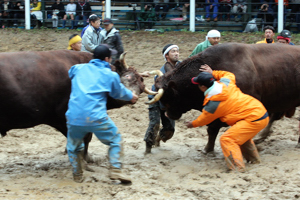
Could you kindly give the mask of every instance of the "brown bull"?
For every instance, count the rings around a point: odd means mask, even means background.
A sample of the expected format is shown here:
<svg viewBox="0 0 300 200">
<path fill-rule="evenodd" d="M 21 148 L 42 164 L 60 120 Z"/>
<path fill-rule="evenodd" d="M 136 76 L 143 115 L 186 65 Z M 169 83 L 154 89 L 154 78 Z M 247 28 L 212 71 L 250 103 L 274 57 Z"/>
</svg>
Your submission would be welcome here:
<svg viewBox="0 0 300 200">
<path fill-rule="evenodd" d="M 65 113 L 67 111 L 68 103 L 71 87 L 71 82 L 68 75 L 68 71 L 70 67 L 76 64 L 89 62 L 93 58 L 91 53 L 79 52 L 67 50 L 57 50 L 56 51 L 30 52 L 0 53 L 0 61 L 0 131 L 2 136 L 6 136 L 6 132 L 12 129 L 32 127 L 41 124 L 46 124 L 55 128 L 67 137 L 67 131 Z M 121 81 L 126 87 L 134 92 L 138 95 L 143 92 L 145 87 L 141 76 L 137 73 L 135 69 L 127 66 L 123 55 L 120 60 L 115 63 L 114 70 L 120 75 Z M 118 108 L 131 102 L 117 100 L 109 97 L 107 103 L 107 109 Z M 85 152 L 87 156 L 88 143 L 90 142 L 92 134 L 89 134 L 85 139 Z"/>
<path fill-rule="evenodd" d="M 211 47 L 204 51 L 180 63 L 175 70 L 162 76 L 156 80 L 155 86 L 159 93 L 164 95 L 159 99 L 166 108 L 168 116 L 173 119 L 179 119 L 182 114 L 192 109 L 202 110 L 202 104 L 204 97 L 203 93 L 195 85 L 191 83 L 191 78 L 198 75 L 200 66 L 207 63 L 214 70 L 218 70 L 229 71 L 235 74 L 237 86 L 245 93 L 250 95 L 256 98 L 262 102 L 270 114 L 270 123 L 263 133 L 260 142 L 268 136 L 270 128 L 274 120 L 280 119 L 284 114 L 289 117 L 293 115 L 296 107 L 300 105 L 300 48 L 296 46 L 275 44 L 256 44 L 251 45 L 247 44 L 228 43 Z M 209 141 L 205 148 L 205 152 L 209 152 L 214 150 L 215 140 L 220 128 L 225 125 L 219 119 L 208 125 Z M 300 147 L 300 137 L 298 144 Z"/>
</svg>

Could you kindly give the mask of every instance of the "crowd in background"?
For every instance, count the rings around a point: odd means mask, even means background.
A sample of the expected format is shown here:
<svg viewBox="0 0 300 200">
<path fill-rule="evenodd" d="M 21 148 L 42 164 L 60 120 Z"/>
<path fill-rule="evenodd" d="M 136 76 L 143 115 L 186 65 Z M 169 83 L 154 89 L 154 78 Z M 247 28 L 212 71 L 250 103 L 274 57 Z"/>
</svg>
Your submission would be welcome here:
<svg viewBox="0 0 300 200">
<path fill-rule="evenodd" d="M 260 18 L 267 25 L 277 26 L 278 0 L 255 0 L 251 1 L 247 0 L 206 0 L 198 1 L 195 2 L 196 14 L 196 20 L 204 22 L 216 21 L 241 21 L 246 22 L 253 18 Z M 117 1 L 121 3 L 129 4 L 125 6 L 140 6 L 141 8 L 137 13 L 136 19 L 141 22 L 141 28 L 152 28 L 155 23 L 159 21 L 171 19 L 172 14 L 168 17 L 170 10 L 181 13 L 180 21 L 187 21 L 189 17 L 189 12 L 190 6 L 189 1 L 183 0 L 149 0 L 142 3 L 136 0 L 136 1 L 127 2 Z M 70 0 L 62 2 L 61 0 L 57 0 L 53 1 L 45 1 L 45 13 L 44 18 L 52 19 L 53 28 L 57 28 L 60 21 L 62 25 L 62 29 L 66 27 L 67 20 L 70 20 L 70 29 L 76 29 L 80 25 L 86 26 L 88 23 L 88 18 L 92 11 L 90 3 L 88 2 L 93 0 Z M 13 26 L 17 27 L 19 24 L 19 19 L 25 19 L 24 0 L 2 0 L 0 8 L 0 22 L 1 28 L 9 27 Z M 298 26 L 298 30 L 300 30 L 300 9 L 298 0 L 284 0 L 284 22 L 296 22 Z M 39 0 L 31 0 L 30 7 L 31 17 L 33 26 L 39 28 L 43 22 L 43 17 L 42 2 Z M 98 1 L 93 3 L 96 4 L 102 5 L 102 2 Z"/>
</svg>

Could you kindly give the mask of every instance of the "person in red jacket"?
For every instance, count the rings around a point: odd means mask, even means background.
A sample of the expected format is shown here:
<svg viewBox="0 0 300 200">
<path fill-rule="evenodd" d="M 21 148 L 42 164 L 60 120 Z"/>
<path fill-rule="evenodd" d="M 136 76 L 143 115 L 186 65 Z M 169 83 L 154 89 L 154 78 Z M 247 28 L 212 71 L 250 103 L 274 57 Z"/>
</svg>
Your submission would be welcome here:
<svg viewBox="0 0 300 200">
<path fill-rule="evenodd" d="M 255 145 L 252 139 L 258 132 L 267 126 L 269 119 L 267 111 L 261 102 L 253 97 L 243 93 L 236 85 L 235 75 L 233 73 L 225 71 L 214 71 L 207 65 L 202 65 L 200 69 L 201 73 L 196 77 L 192 78 L 192 83 L 198 85 L 199 89 L 203 92 L 205 96 L 202 113 L 195 121 L 185 123 L 189 129 L 190 128 L 206 125 L 219 118 L 223 122 L 227 123 L 230 127 L 220 138 L 220 142 L 227 166 L 231 170 L 242 172 L 246 170 L 243 157 L 249 162 L 254 163 L 259 163 L 260 161 L 259 155 Z"/>
</svg>

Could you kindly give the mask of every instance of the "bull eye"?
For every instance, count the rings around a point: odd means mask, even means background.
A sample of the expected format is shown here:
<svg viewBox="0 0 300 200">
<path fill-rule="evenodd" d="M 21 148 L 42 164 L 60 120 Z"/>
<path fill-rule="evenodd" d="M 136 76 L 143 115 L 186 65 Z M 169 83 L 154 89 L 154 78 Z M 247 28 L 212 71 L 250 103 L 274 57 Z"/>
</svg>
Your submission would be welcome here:
<svg viewBox="0 0 300 200">
<path fill-rule="evenodd" d="M 125 78 L 130 79 L 131 79 L 131 76 L 129 75 L 125 75 Z"/>
</svg>

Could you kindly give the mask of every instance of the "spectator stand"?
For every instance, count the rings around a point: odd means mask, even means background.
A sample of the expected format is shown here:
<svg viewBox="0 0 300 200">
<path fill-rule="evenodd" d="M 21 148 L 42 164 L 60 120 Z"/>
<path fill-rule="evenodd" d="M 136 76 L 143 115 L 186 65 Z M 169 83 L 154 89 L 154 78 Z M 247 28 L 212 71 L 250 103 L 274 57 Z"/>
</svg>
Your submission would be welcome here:
<svg viewBox="0 0 300 200">
<path fill-rule="evenodd" d="M 116 27 L 121 30 L 135 30 L 140 28 L 137 18 L 141 13 L 141 8 L 146 4 L 153 4 L 153 2 L 139 1 L 135 2 L 111 1 L 111 17 Z M 248 21 L 253 18 L 257 18 L 256 22 L 261 31 L 265 23 L 265 19 L 257 17 L 261 3 L 260 0 L 252 0 L 247 3 L 248 7 L 245 19 L 238 22 L 234 22 L 234 15 L 230 12 L 230 21 L 216 21 L 218 22 L 195 21 L 196 31 L 205 31 L 213 29 L 217 29 L 221 31 L 243 31 Z M 174 2 L 169 1 L 170 8 L 166 15 L 165 19 L 161 19 L 158 21 L 152 21 L 155 23 L 152 29 L 177 30 L 184 30 L 188 31 L 189 27 L 189 18 L 187 21 L 182 21 L 182 12 L 180 9 L 184 3 L 189 3 L 189 1 L 181 2 L 179 6 Z M 285 15 L 285 28 L 293 32 L 296 32 L 300 31 L 300 0 L 294 0 L 289 3 L 289 7 L 287 7 Z M 51 7 L 54 2 L 55 1 L 45 0 L 42 3 L 42 11 L 44 16 L 43 27 L 52 27 L 52 18 L 51 20 L 52 12 Z M 100 16 L 104 16 L 105 9 L 104 3 L 101 1 L 89 0 L 92 10 L 92 12 Z M 196 8 L 196 17 L 199 18 L 206 15 L 203 4 L 200 7 Z M 24 19 L 19 19 L 19 27 L 24 29 Z M 66 6 L 70 2 L 65 0 L 61 2 Z M 58 27 L 62 27 L 62 21 L 60 18 Z M 239 17 L 241 18 L 243 14 L 241 13 Z M 275 4 L 273 1 L 272 3 L 273 7 Z M 14 20 L 13 18 L 5 20 Z M 276 28 L 276 23 L 273 22 Z M 189 11 L 187 16 L 189 17 Z"/>
</svg>

